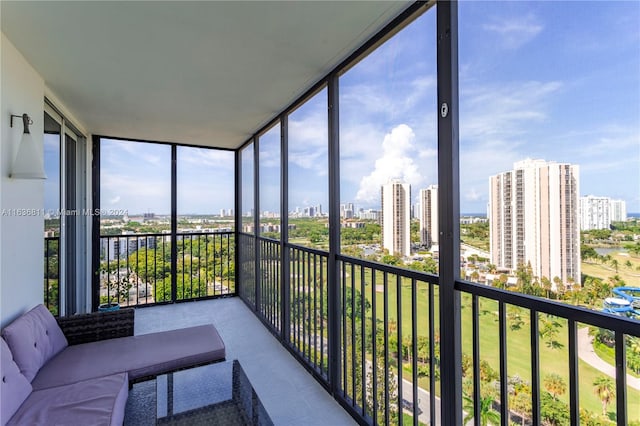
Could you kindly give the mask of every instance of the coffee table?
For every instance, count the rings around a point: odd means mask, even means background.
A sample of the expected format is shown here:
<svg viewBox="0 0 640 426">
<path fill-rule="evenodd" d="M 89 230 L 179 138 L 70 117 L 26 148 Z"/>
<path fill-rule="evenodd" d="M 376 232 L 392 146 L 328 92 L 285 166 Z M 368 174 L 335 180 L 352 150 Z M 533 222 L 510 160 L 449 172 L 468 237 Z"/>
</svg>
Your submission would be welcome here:
<svg viewBox="0 0 640 426">
<path fill-rule="evenodd" d="M 240 425 L 271 426 L 273 423 L 250 383 L 239 362 L 235 360 L 202 366 L 161 375 L 150 381 L 136 384 L 131 391 L 125 415 L 125 424 L 192 425 Z"/>
</svg>

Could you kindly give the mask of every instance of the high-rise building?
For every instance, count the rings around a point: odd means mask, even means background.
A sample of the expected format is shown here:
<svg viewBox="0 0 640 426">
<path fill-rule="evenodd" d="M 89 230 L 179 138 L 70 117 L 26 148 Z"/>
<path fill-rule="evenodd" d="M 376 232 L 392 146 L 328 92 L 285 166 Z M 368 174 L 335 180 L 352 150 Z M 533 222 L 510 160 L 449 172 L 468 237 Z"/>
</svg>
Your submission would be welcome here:
<svg viewBox="0 0 640 426">
<path fill-rule="evenodd" d="M 390 254 L 398 254 L 404 256 L 410 256 L 410 209 L 411 192 L 410 185 L 397 180 L 393 180 L 382 186 L 382 218 L 383 240 L 383 248 L 388 250 Z"/>
<path fill-rule="evenodd" d="M 626 203 L 624 200 L 615 200 L 611 199 L 610 202 L 610 209 L 611 209 L 610 213 L 611 221 L 614 222 L 618 221 L 622 222 L 627 220 L 627 216 Z"/>
<path fill-rule="evenodd" d="M 580 197 L 580 206 L 581 228 L 582 230 L 603 229 L 609 229 L 611 222 L 611 200 L 607 197 L 600 197 L 589 195 L 590 196 Z"/>
<path fill-rule="evenodd" d="M 428 188 L 420 190 L 419 198 L 420 204 L 419 216 L 420 224 L 420 240 L 422 245 L 429 247 L 438 244 L 438 234 L 439 230 L 438 221 L 438 185 L 430 185 Z"/>
<path fill-rule="evenodd" d="M 580 208 L 581 230 L 604 229 L 609 229 L 612 222 L 617 221 L 626 221 L 626 202 L 622 200 L 615 200 L 608 197 L 602 197 L 590 195 L 584 197 L 580 197 Z"/>
<path fill-rule="evenodd" d="M 490 242 L 491 262 L 500 268 L 516 269 L 520 265 L 530 264 L 533 270 L 533 274 L 539 278 L 546 277 L 551 280 L 557 277 L 565 283 L 570 279 L 580 283 L 580 236 L 578 196 L 579 192 L 579 167 L 575 165 L 527 159 L 514 164 L 513 170 L 490 177 Z"/>
</svg>

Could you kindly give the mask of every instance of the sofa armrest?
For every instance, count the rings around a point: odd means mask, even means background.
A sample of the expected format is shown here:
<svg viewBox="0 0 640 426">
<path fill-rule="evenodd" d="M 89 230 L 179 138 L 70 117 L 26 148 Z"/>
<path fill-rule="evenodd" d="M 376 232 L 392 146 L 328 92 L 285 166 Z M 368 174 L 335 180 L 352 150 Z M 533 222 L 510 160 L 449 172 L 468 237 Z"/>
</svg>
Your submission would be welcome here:
<svg viewBox="0 0 640 426">
<path fill-rule="evenodd" d="M 68 341 L 69 345 L 73 345 L 98 341 L 121 337 L 133 336 L 134 332 L 134 309 L 119 309 L 121 310 L 106 312 L 97 312 L 56 318 L 58 323 Z"/>
</svg>

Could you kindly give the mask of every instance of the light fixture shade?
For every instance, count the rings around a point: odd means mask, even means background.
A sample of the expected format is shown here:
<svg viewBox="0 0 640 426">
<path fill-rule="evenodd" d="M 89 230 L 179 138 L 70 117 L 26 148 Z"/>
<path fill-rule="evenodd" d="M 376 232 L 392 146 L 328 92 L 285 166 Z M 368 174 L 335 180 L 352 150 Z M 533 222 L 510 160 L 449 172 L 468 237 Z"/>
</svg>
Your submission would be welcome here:
<svg viewBox="0 0 640 426">
<path fill-rule="evenodd" d="M 44 170 L 43 160 L 39 154 L 34 141 L 30 133 L 23 133 L 13 165 L 12 171 L 10 177 L 18 179 L 47 179 Z"/>
</svg>

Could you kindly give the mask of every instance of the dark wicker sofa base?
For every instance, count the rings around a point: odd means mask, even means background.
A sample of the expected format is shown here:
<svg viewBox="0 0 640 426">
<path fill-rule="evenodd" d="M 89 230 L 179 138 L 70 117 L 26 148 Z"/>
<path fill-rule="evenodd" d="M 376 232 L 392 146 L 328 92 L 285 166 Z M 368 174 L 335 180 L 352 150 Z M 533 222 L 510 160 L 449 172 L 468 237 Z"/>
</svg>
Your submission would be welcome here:
<svg viewBox="0 0 640 426">
<path fill-rule="evenodd" d="M 135 309 L 128 308 L 115 311 L 89 313 L 57 318 L 57 322 L 71 346 L 104 341 L 101 347 L 109 346 L 109 340 L 125 338 L 125 340 L 113 340 L 114 343 L 124 344 L 123 349 L 126 353 L 129 339 L 138 339 L 137 343 L 131 340 L 133 352 L 141 350 L 139 340 L 147 338 L 152 341 L 149 350 L 150 356 L 158 350 L 158 340 L 166 337 L 168 345 L 178 340 L 183 349 L 191 344 L 195 347 L 193 355 L 186 350 L 188 356 L 185 356 L 185 350 L 180 351 L 181 358 L 173 362 L 165 357 L 161 363 L 136 370 L 133 365 L 128 372 L 126 364 L 122 368 L 129 373 L 129 380 L 130 386 L 135 383 L 152 379 L 158 375 L 226 360 L 224 344 L 215 329 L 212 325 L 192 327 L 179 330 L 173 330 L 134 337 Z M 163 346 L 159 349 L 171 350 L 168 346 Z M 180 340 L 183 335 L 185 340 Z"/>
</svg>

